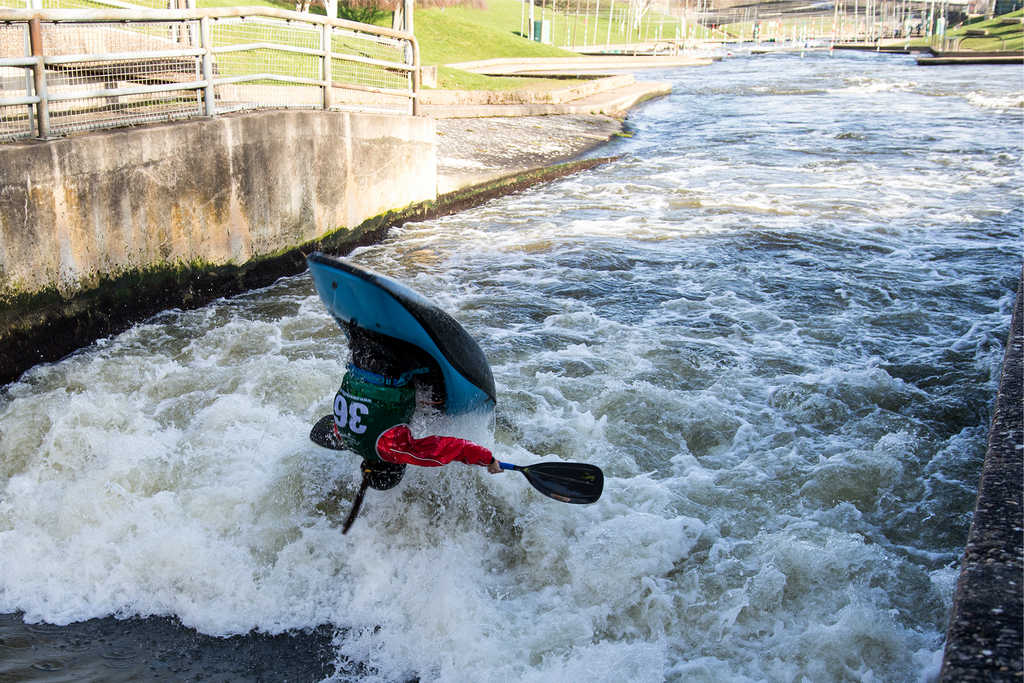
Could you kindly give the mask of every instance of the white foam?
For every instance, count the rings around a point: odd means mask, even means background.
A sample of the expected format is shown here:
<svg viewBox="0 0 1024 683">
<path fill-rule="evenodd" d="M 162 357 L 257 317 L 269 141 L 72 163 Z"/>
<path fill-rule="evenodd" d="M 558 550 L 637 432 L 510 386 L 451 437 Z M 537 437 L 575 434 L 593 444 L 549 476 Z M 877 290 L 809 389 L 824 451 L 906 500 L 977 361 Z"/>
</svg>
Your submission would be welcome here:
<svg viewBox="0 0 1024 683">
<path fill-rule="evenodd" d="M 167 614 L 214 635 L 333 625 L 343 680 L 925 680 L 935 675 L 985 428 L 964 406 L 984 404 L 994 387 L 1015 267 L 1005 259 L 1019 247 L 1007 224 L 1019 210 L 1020 151 L 1002 111 L 967 105 L 972 88 L 941 72 L 942 124 L 916 111 L 922 94 L 908 67 L 861 83 L 864 60 L 809 55 L 806 60 L 778 60 L 777 81 L 814 77 L 815 83 L 783 83 L 792 97 L 745 99 L 752 63 L 736 60 L 674 75 L 674 99 L 633 121 L 649 139 L 616 143 L 627 155 L 613 164 L 436 221 L 405 224 L 385 243 L 357 250 L 352 258 L 408 283 L 463 321 L 491 359 L 499 394 L 496 436 L 481 421 L 416 421 L 416 431 L 455 433 L 491 446 L 500 459 L 521 464 L 558 459 L 594 462 L 606 472 L 606 491 L 598 504 L 572 507 L 543 497 L 517 472 L 494 475 L 458 464 L 436 470 L 410 468 L 396 490 L 370 493 L 349 535 L 338 529 L 359 483 L 354 457 L 318 448 L 306 438 L 311 424 L 329 410 L 345 356 L 344 339 L 303 277 L 189 313 L 173 312 L 57 364 L 36 369 L 0 398 L 0 609 L 58 623 L 111 614 Z M 894 116 L 899 127 L 884 145 L 870 135 L 863 118 Z M 680 110 L 694 125 L 679 131 Z"/>
<path fill-rule="evenodd" d="M 1006 94 L 996 94 L 980 92 L 971 92 L 966 95 L 967 101 L 974 106 L 985 109 L 1014 110 L 1018 110 L 1024 108 L 1024 92 L 1018 92 Z"/>
</svg>

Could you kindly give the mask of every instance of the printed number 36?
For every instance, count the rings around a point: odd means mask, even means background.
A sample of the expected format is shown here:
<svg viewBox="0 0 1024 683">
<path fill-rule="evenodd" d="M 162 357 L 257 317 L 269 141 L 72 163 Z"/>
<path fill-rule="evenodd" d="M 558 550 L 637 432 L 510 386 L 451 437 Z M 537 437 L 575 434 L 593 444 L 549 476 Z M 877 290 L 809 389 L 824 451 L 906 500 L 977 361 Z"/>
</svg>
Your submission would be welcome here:
<svg viewBox="0 0 1024 683">
<path fill-rule="evenodd" d="M 339 394 L 335 396 L 334 407 L 334 417 L 336 425 L 340 428 L 346 428 L 351 432 L 357 434 L 361 434 L 365 433 L 367 427 L 361 420 L 363 416 L 367 415 L 369 411 L 367 406 L 363 403 L 357 402 L 348 403 L 344 397 Z"/>
</svg>

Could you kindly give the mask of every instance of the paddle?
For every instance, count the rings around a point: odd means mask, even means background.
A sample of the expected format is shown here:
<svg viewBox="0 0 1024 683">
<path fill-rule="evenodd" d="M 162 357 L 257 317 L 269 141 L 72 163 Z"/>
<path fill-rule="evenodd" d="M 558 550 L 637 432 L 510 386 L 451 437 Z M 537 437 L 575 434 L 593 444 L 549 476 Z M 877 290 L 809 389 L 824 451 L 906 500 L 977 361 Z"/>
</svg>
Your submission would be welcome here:
<svg viewBox="0 0 1024 683">
<path fill-rule="evenodd" d="M 546 496 L 562 502 L 578 504 L 592 503 L 598 501 L 603 489 L 603 471 L 592 464 L 563 462 L 552 462 L 521 466 L 499 461 L 500 467 L 504 470 L 514 470 L 523 473 L 531 485 Z"/>
<path fill-rule="evenodd" d="M 565 503 L 584 504 L 596 502 L 601 496 L 603 489 L 603 471 L 592 464 L 563 462 L 552 462 L 521 466 L 499 461 L 502 470 L 513 470 L 521 472 L 536 489 L 548 497 Z M 370 481 L 369 473 L 364 470 L 364 477 L 349 514 L 343 525 L 342 533 L 346 535 L 357 516 Z"/>
<path fill-rule="evenodd" d="M 350 512 L 344 523 L 342 530 L 343 535 L 347 533 L 351 527 L 359 511 L 367 489 L 370 483 L 370 478 L 368 474 L 364 472 L 363 479 L 357 494 L 355 498 Z"/>
</svg>

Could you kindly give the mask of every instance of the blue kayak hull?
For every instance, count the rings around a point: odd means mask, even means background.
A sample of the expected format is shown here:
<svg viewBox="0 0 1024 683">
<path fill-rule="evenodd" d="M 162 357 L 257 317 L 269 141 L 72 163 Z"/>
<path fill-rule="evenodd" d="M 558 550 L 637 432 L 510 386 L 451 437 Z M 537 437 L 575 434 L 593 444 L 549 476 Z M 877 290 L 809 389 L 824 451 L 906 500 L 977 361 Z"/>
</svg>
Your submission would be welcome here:
<svg viewBox="0 0 1024 683">
<path fill-rule="evenodd" d="M 471 412 L 493 410 L 496 400 L 494 380 L 490 367 L 479 345 L 457 321 L 420 294 L 393 280 L 345 260 L 315 252 L 306 258 L 319 298 L 340 325 L 354 324 L 367 330 L 411 344 L 424 352 L 436 363 L 443 380 L 443 408 L 445 413 L 456 415 Z"/>
</svg>

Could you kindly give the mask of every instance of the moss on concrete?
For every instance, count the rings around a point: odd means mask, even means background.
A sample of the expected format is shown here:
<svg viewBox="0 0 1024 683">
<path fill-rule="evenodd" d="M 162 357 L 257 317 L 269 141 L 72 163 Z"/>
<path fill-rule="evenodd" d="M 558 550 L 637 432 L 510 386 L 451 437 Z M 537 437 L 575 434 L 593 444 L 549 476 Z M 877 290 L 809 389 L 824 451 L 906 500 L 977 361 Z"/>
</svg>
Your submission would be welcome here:
<svg viewBox="0 0 1024 683">
<path fill-rule="evenodd" d="M 437 200 L 418 203 L 368 219 L 354 229 L 340 228 L 317 239 L 253 259 L 243 264 L 214 264 L 197 261 L 186 263 L 167 263 L 98 278 L 91 288 L 66 297 L 55 286 L 41 291 L 14 293 L 0 299 L 0 384 L 10 383 L 35 364 L 56 361 L 75 350 L 102 338 L 117 334 L 161 311 L 171 308 L 198 308 L 219 297 L 230 296 L 271 284 L 279 278 L 304 272 L 307 268 L 305 255 L 315 250 L 344 255 L 357 247 L 381 241 L 392 226 L 434 218 L 479 205 L 491 199 L 604 163 L 609 159 L 586 159 L 513 175 L 440 196 Z"/>
</svg>

